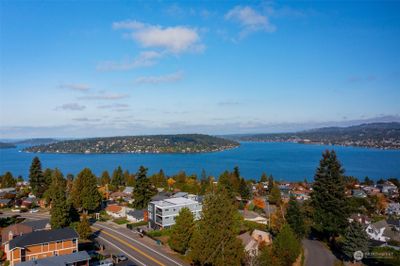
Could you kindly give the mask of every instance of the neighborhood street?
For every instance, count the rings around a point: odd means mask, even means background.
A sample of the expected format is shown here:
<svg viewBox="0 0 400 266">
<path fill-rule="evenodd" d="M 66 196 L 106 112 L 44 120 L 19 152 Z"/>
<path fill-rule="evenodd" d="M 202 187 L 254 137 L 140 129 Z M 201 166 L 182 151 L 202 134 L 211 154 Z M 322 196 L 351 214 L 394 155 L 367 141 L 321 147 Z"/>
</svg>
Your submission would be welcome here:
<svg viewBox="0 0 400 266">
<path fill-rule="evenodd" d="M 104 244 L 105 247 L 116 251 L 120 254 L 125 254 L 128 258 L 130 262 L 128 265 L 152 266 L 187 265 L 187 263 L 183 262 L 178 258 L 171 254 L 169 254 L 165 251 L 163 246 L 158 245 L 151 239 L 147 237 L 142 238 L 135 232 L 117 225 L 114 225 L 110 223 L 101 222 L 97 222 L 91 226 L 100 243 Z M 49 213 L 21 213 L 3 212 L 0 217 L 3 217 L 15 215 L 19 215 L 24 218 L 31 220 L 37 220 L 49 218 Z"/>
<path fill-rule="evenodd" d="M 329 266 L 333 266 L 334 264 L 335 258 L 331 251 L 326 248 L 323 244 L 322 242 L 315 240 L 305 239 L 304 238 L 302 242 L 303 244 L 305 255 L 305 266 L 322 266 L 320 265 Z"/>
</svg>

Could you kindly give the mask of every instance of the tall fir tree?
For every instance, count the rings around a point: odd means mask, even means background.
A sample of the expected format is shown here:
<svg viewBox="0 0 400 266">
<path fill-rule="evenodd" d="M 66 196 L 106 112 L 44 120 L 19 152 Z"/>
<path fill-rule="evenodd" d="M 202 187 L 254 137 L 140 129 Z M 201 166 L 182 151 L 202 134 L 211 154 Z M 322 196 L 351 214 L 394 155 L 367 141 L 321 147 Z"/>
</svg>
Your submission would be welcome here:
<svg viewBox="0 0 400 266">
<path fill-rule="evenodd" d="M 110 184 L 111 180 L 110 176 L 108 172 L 109 171 L 103 171 L 100 179 L 100 185 L 103 186 L 107 186 L 105 185 Z"/>
<path fill-rule="evenodd" d="M 266 173 L 264 172 L 263 172 L 260 179 L 260 182 L 268 182 L 268 177 Z"/>
<path fill-rule="evenodd" d="M 239 230 L 239 222 L 237 209 L 229 195 L 223 190 L 218 190 L 216 193 L 207 195 L 203 207 L 202 216 L 194 233 L 191 243 L 191 250 L 190 255 L 196 265 L 240 265 L 244 256 L 244 251 L 241 242 L 237 237 Z"/>
<path fill-rule="evenodd" d="M 16 183 L 16 179 L 13 176 L 11 172 L 7 171 L 1 178 L 1 188 L 4 188 L 15 187 Z"/>
<path fill-rule="evenodd" d="M 306 218 L 300 207 L 298 202 L 297 201 L 294 197 L 291 197 L 288 204 L 286 216 L 286 220 L 297 236 L 300 239 L 304 237 L 306 232 L 305 221 Z"/>
<path fill-rule="evenodd" d="M 300 254 L 301 250 L 301 244 L 299 239 L 297 239 L 296 235 L 288 224 L 284 224 L 282 228 L 274 240 L 272 250 L 273 248 L 273 254 L 279 259 L 280 265 L 285 266 L 291 266 L 296 260 Z"/>
<path fill-rule="evenodd" d="M 59 187 L 65 188 L 65 193 L 67 190 L 66 185 L 66 181 L 63 176 L 63 175 L 60 170 L 56 168 L 57 169 L 52 170 L 51 173 L 51 177 L 50 175 L 51 182 L 49 187 L 43 195 L 43 196 L 46 200 L 48 204 L 52 204 L 51 203 L 56 196 L 57 190 L 58 192 Z"/>
<path fill-rule="evenodd" d="M 251 191 L 249 187 L 249 186 L 244 179 L 245 178 L 241 178 L 240 182 L 239 193 L 242 199 L 246 199 L 247 200 L 251 198 Z"/>
<path fill-rule="evenodd" d="M 115 169 L 112 175 L 111 184 L 117 188 L 120 186 L 123 186 L 125 182 L 124 181 L 124 176 L 123 171 L 120 165 L 119 167 L 118 165 L 117 169 Z"/>
<path fill-rule="evenodd" d="M 331 241 L 346 228 L 348 223 L 349 209 L 345 194 L 345 186 L 343 176 L 344 171 L 334 151 L 327 150 L 323 154 L 318 167 L 314 178 L 313 191 L 311 194 L 311 203 L 314 209 L 313 218 L 314 228 Z"/>
<path fill-rule="evenodd" d="M 148 204 L 150 201 L 152 196 L 156 193 L 148 177 L 147 176 L 147 171 L 148 169 L 141 165 L 136 175 L 136 180 L 133 192 L 134 204 L 135 208 L 142 209 L 143 209 L 147 208 Z"/>
<path fill-rule="evenodd" d="M 279 188 L 277 184 L 274 184 L 270 191 L 270 193 L 268 197 L 268 201 L 272 204 L 274 204 L 278 206 L 280 205 L 282 200 L 281 197 L 281 193 Z"/>
<path fill-rule="evenodd" d="M 101 195 L 97 188 L 97 180 L 95 176 L 90 169 L 86 168 L 79 173 L 74 181 L 71 193 L 71 199 L 76 209 L 80 209 L 84 211 L 90 211 L 88 212 L 94 211 L 100 206 L 101 202 Z"/>
<path fill-rule="evenodd" d="M 353 259 L 353 255 L 355 251 L 362 251 L 364 254 L 369 251 L 368 246 L 369 239 L 367 234 L 360 223 L 356 222 L 353 222 L 348 225 L 345 232 L 342 248 L 342 252 L 346 255 L 347 258 L 351 260 Z"/>
<path fill-rule="evenodd" d="M 70 219 L 69 215 L 70 207 L 68 203 L 67 203 L 65 182 L 63 187 L 62 183 L 54 187 L 54 191 L 52 191 L 52 197 L 50 214 L 51 216 L 50 221 L 52 230 L 53 229 L 62 228 L 68 226 L 70 223 Z"/>
<path fill-rule="evenodd" d="M 171 234 L 169 241 L 169 246 L 174 250 L 184 255 L 189 248 L 189 244 L 193 234 L 194 230 L 195 223 L 194 222 L 194 218 L 192 212 L 187 208 L 182 208 L 179 213 L 179 214 L 176 218 L 175 225 L 172 226 Z"/>
<path fill-rule="evenodd" d="M 33 158 L 29 173 L 29 180 L 30 184 L 33 194 L 39 198 L 42 197 L 43 194 L 46 190 L 46 183 L 43 174 L 40 160 L 37 156 Z"/>
<path fill-rule="evenodd" d="M 268 189 L 270 192 L 273 187 L 275 182 L 274 183 L 274 179 L 272 175 L 271 174 L 268 178 Z"/>
</svg>

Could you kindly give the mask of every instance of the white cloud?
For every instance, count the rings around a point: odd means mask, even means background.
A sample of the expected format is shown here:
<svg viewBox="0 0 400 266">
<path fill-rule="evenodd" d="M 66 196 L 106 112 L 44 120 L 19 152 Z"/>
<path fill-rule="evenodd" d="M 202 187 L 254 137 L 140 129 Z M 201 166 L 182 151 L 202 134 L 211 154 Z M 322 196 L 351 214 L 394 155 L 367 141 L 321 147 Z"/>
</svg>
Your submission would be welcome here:
<svg viewBox="0 0 400 266">
<path fill-rule="evenodd" d="M 66 103 L 68 104 L 64 104 L 60 106 L 56 107 L 56 110 L 66 110 L 77 111 L 81 111 L 85 109 L 86 107 L 86 106 L 78 104 L 79 103 Z"/>
<path fill-rule="evenodd" d="M 130 106 L 127 104 L 113 103 L 115 104 L 101 105 L 96 107 L 99 109 L 107 109 L 122 108 L 127 108 Z"/>
<path fill-rule="evenodd" d="M 143 76 L 136 78 L 135 83 L 140 84 L 152 84 L 169 83 L 178 81 L 182 79 L 183 78 L 183 74 L 182 70 L 177 72 L 165 75 L 157 76 Z"/>
<path fill-rule="evenodd" d="M 225 19 L 230 21 L 234 21 L 239 23 L 242 29 L 240 33 L 240 37 L 242 38 L 249 34 L 253 32 L 261 31 L 268 32 L 273 32 L 276 30 L 276 26 L 270 23 L 269 18 L 265 15 L 261 14 L 252 8 L 248 6 L 237 6 L 232 9 L 225 15 Z"/>
<path fill-rule="evenodd" d="M 126 70 L 128 70 L 143 67 L 148 67 L 154 65 L 158 62 L 159 59 L 163 57 L 163 54 L 159 52 L 153 51 L 141 51 L 138 56 L 132 60 L 125 60 L 121 62 L 108 61 L 99 63 L 97 66 L 97 70 L 102 71 Z"/>
<path fill-rule="evenodd" d="M 117 100 L 127 98 L 130 96 L 126 94 L 111 93 L 113 94 L 99 93 L 98 94 L 86 95 L 87 96 L 78 97 L 78 99 L 83 100 Z"/>
<path fill-rule="evenodd" d="M 132 31 L 126 35 L 138 43 L 143 47 L 148 48 L 159 48 L 164 51 L 176 54 L 187 52 L 198 52 L 204 50 L 204 45 L 200 41 L 200 37 L 197 31 L 197 29 L 184 26 L 163 27 L 158 25 L 147 24 L 137 21 L 126 20 L 128 21 L 114 22 L 112 27 L 117 30 L 122 29 Z"/>
<path fill-rule="evenodd" d="M 88 91 L 91 87 L 85 84 L 62 84 L 61 83 L 60 88 L 64 89 L 68 89 L 78 91 L 83 91 L 81 92 Z"/>
</svg>

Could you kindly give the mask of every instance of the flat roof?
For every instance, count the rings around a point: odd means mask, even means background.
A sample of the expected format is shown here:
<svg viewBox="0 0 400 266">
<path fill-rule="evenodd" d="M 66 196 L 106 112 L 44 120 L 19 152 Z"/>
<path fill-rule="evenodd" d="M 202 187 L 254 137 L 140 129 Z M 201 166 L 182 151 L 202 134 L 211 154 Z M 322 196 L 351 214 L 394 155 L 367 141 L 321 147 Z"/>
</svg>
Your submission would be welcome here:
<svg viewBox="0 0 400 266">
<path fill-rule="evenodd" d="M 178 197 L 174 198 L 169 198 L 164 200 L 158 201 L 153 201 L 152 203 L 158 206 L 163 207 L 173 206 L 180 205 L 201 204 L 199 202 L 189 199 L 182 197 Z"/>
</svg>

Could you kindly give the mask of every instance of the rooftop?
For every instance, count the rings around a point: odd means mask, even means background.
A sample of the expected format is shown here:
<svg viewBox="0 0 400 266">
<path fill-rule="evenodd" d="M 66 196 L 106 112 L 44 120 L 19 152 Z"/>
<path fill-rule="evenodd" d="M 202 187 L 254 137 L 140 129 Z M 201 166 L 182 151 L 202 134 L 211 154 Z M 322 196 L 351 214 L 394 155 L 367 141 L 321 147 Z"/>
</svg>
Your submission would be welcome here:
<svg viewBox="0 0 400 266">
<path fill-rule="evenodd" d="M 18 247 L 23 248 L 27 246 L 43 243 L 72 239 L 80 237 L 75 230 L 70 228 L 61 228 L 63 229 L 46 230 L 42 231 L 38 231 L 26 234 L 16 238 L 10 241 L 9 246 L 10 244 L 10 250 Z"/>
<path fill-rule="evenodd" d="M 177 197 L 175 198 L 170 198 L 158 201 L 153 201 L 154 204 L 161 207 L 166 207 L 170 206 L 183 205 L 198 204 L 198 202 L 187 198 L 181 197 Z"/>
<path fill-rule="evenodd" d="M 66 255 L 49 257 L 47 258 L 36 260 L 26 261 L 18 264 L 18 265 L 23 266 L 63 266 L 72 264 L 78 262 L 90 260 L 90 258 L 89 254 L 85 251 L 81 251 L 79 252 L 78 252 Z"/>
</svg>

